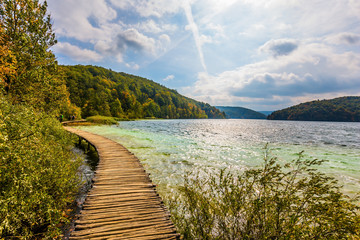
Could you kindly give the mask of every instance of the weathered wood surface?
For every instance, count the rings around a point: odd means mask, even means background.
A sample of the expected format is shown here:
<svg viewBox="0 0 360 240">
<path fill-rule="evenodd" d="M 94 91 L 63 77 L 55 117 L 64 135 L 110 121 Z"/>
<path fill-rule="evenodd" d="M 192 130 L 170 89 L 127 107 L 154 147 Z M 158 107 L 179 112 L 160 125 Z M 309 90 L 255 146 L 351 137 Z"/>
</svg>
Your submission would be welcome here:
<svg viewBox="0 0 360 240">
<path fill-rule="evenodd" d="M 93 186 L 86 199 L 79 217 L 75 223 L 75 229 L 71 234 L 70 239 L 178 239 L 179 237 L 171 220 L 168 212 L 156 192 L 155 187 L 146 173 L 138 159 L 130 152 L 120 144 L 101 136 L 69 127 L 63 127 L 68 131 L 76 134 L 85 139 L 94 146 L 98 152 L 100 160 L 95 174 Z"/>
</svg>

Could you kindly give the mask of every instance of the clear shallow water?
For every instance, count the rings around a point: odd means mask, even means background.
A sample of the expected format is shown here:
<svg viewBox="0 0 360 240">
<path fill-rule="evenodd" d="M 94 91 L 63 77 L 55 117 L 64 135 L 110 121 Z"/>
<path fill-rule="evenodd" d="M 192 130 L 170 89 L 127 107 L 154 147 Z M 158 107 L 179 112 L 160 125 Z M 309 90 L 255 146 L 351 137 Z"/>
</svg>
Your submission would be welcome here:
<svg viewBox="0 0 360 240">
<path fill-rule="evenodd" d="M 122 144 L 135 154 L 141 161 L 146 169 L 151 175 L 152 180 L 159 186 L 160 191 L 171 191 L 182 182 L 183 177 L 186 172 L 199 168 L 228 168 L 231 172 L 261 165 L 264 154 L 264 146 L 268 143 L 272 155 L 278 157 L 279 161 L 287 162 L 296 158 L 297 154 L 304 149 L 306 157 L 329 160 L 321 166 L 320 170 L 337 178 L 344 186 L 346 193 L 360 192 L 360 123 L 274 121 L 258 120 L 145 120 L 141 121 L 120 122 L 118 126 L 101 126 L 79 127 L 84 130 L 105 136 Z"/>
</svg>

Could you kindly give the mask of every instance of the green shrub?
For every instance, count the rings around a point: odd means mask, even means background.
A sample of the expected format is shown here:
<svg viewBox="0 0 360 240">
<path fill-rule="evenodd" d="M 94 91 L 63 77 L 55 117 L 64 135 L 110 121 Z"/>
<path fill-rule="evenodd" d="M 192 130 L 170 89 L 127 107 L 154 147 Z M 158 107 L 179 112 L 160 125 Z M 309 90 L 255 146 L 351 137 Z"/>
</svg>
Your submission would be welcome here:
<svg viewBox="0 0 360 240">
<path fill-rule="evenodd" d="M 60 123 L 53 117 L 37 112 L 30 107 L 9 104 L 4 97 L 0 96 L 0 238 L 11 239 L 26 239 L 55 238 L 61 234 L 60 227 L 68 221 L 67 217 L 69 204 L 73 202 L 79 186 L 79 178 L 77 171 L 81 160 L 75 158 L 70 150 L 74 139 L 62 128 Z"/>
<path fill-rule="evenodd" d="M 96 116 L 87 117 L 86 119 L 87 121 L 92 123 L 99 124 L 111 125 L 118 124 L 119 119 L 112 117 L 96 115 Z"/>
<path fill-rule="evenodd" d="M 303 159 L 302 152 L 298 158 L 289 164 L 280 165 L 275 158 L 270 158 L 266 152 L 263 166 L 259 169 L 247 170 L 237 175 L 222 170 L 212 175 L 208 173 L 204 178 L 197 173 L 189 175 L 179 193 L 170 202 L 172 217 L 180 233 L 187 239 L 359 239 L 360 227 L 359 207 L 340 191 L 340 187 L 334 179 L 323 174 L 314 168 L 323 161 Z"/>
</svg>

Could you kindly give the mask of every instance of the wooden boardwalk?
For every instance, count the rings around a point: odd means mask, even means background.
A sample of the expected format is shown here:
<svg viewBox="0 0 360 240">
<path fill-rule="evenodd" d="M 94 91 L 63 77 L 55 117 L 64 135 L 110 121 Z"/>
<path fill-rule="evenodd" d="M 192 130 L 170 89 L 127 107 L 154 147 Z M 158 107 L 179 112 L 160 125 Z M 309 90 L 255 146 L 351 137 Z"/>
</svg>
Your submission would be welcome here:
<svg viewBox="0 0 360 240">
<path fill-rule="evenodd" d="M 95 147 L 99 155 L 99 162 L 94 179 L 94 184 L 87 197 L 79 217 L 75 223 L 75 229 L 71 234 L 70 239 L 160 239 L 179 239 L 179 234 L 177 234 L 174 226 L 170 219 L 170 215 L 163 204 L 161 199 L 157 194 L 154 186 L 137 158 L 120 144 L 101 136 L 76 129 L 68 127 L 63 127 L 68 131 L 74 133 L 83 138 Z"/>
</svg>

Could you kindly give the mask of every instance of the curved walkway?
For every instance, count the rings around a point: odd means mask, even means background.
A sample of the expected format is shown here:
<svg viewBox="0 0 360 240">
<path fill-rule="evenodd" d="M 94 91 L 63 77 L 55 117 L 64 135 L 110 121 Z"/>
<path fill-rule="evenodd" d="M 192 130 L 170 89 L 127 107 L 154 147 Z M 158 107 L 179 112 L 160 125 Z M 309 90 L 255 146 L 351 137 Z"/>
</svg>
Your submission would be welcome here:
<svg viewBox="0 0 360 240">
<path fill-rule="evenodd" d="M 70 239 L 178 239 L 179 237 L 171 220 L 168 212 L 156 192 L 155 187 L 149 178 L 138 159 L 123 146 L 111 140 L 101 136 L 69 127 L 63 127 L 68 131 L 73 133 L 85 139 L 97 149 L 99 156 L 99 162 L 94 179 L 94 184 L 88 195 L 78 220 L 76 220 L 76 225 L 75 229 L 71 234 Z"/>
</svg>

